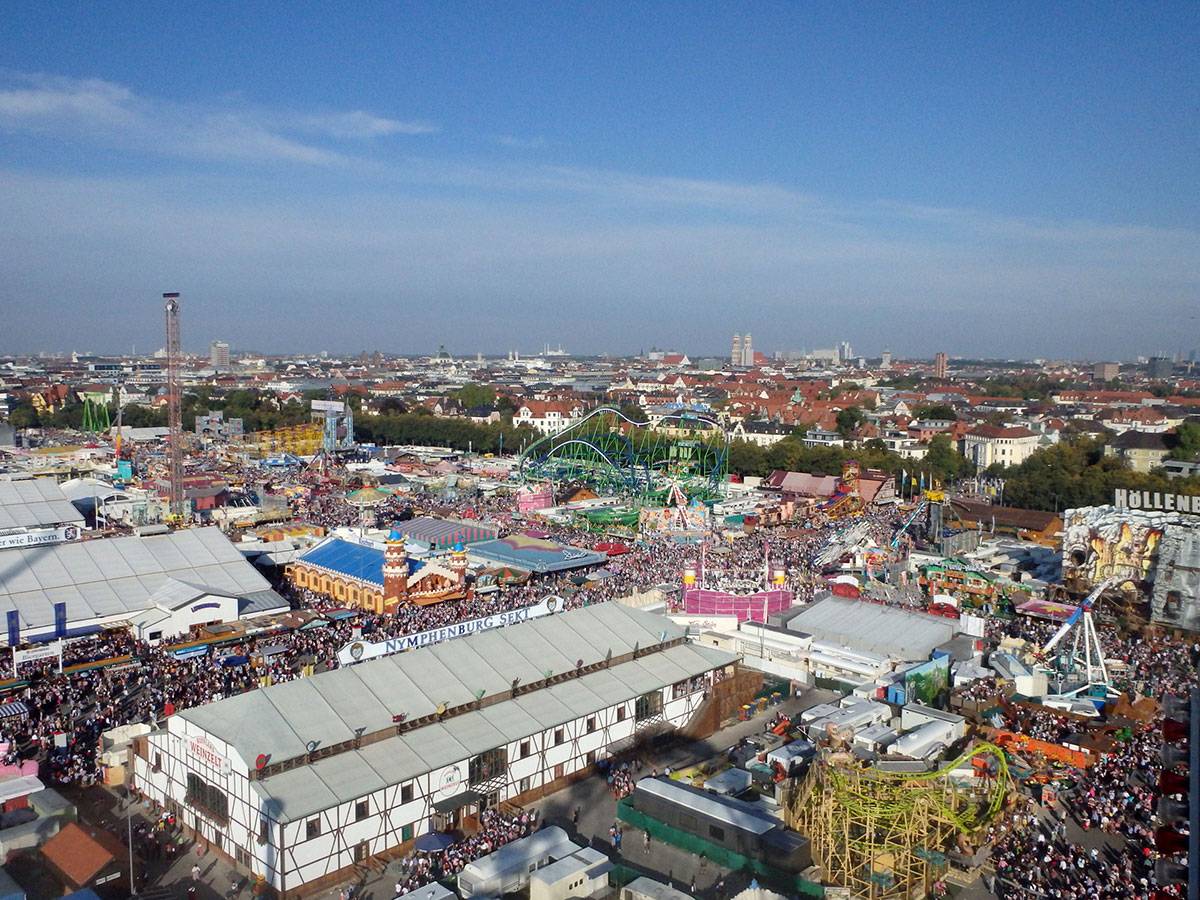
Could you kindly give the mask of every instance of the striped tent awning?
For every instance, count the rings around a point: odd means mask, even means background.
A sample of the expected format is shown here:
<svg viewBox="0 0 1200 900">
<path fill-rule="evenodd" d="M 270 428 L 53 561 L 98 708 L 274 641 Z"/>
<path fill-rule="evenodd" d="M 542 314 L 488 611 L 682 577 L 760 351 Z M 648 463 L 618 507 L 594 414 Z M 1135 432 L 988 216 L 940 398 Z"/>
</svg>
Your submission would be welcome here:
<svg viewBox="0 0 1200 900">
<path fill-rule="evenodd" d="M 28 714 L 28 708 L 25 703 L 18 701 L 12 701 L 0 705 L 0 719 L 5 719 Z"/>
<path fill-rule="evenodd" d="M 458 542 L 468 544 L 495 539 L 500 531 L 498 525 L 475 522 L 467 522 L 429 517 L 419 517 L 397 524 L 396 529 L 408 539 L 426 543 L 436 550 L 446 549 Z"/>
</svg>

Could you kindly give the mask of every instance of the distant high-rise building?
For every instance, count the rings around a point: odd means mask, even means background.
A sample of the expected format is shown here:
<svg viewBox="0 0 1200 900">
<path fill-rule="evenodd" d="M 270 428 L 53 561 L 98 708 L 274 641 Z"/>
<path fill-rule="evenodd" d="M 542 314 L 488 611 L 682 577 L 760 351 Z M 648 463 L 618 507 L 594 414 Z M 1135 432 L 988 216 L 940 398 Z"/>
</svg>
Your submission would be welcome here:
<svg viewBox="0 0 1200 900">
<path fill-rule="evenodd" d="M 840 359 L 844 362 L 848 362 L 853 356 L 851 344 L 847 341 L 841 341 L 839 347 Z"/>
<path fill-rule="evenodd" d="M 731 359 L 731 363 L 736 366 L 741 366 L 743 361 L 742 352 L 742 340 L 741 335 L 735 333 L 732 338 Z"/>
<path fill-rule="evenodd" d="M 1093 369 L 1093 379 L 1096 381 L 1111 381 L 1118 378 L 1120 367 L 1118 363 L 1096 363 Z"/>
<path fill-rule="evenodd" d="M 210 365 L 214 368 L 228 368 L 230 365 L 230 348 L 228 343 L 223 341 L 214 341 L 210 343 Z"/>
<path fill-rule="evenodd" d="M 742 343 L 742 365 L 750 367 L 754 367 L 754 353 L 752 341 L 752 334 L 746 333 L 743 338 Z"/>
<path fill-rule="evenodd" d="M 1165 378 L 1170 377 L 1173 372 L 1174 365 L 1171 359 L 1164 355 L 1153 356 L 1149 360 L 1149 376 L 1152 378 Z"/>
<path fill-rule="evenodd" d="M 947 363 L 947 355 L 943 352 L 939 352 L 935 354 L 934 367 L 934 377 L 937 379 L 946 379 L 948 370 Z"/>
<path fill-rule="evenodd" d="M 892 357 L 889 349 L 885 348 L 882 353 L 881 362 L 881 368 L 886 369 L 890 368 L 892 364 Z"/>
</svg>

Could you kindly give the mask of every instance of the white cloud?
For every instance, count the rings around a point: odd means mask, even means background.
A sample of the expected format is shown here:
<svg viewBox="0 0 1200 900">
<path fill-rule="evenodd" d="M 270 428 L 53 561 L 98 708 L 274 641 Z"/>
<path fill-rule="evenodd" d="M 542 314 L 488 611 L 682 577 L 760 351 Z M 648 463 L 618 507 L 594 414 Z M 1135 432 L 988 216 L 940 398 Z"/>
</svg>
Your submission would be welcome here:
<svg viewBox="0 0 1200 900">
<path fill-rule="evenodd" d="M 13 129 L 27 128 L 42 130 L 69 127 L 90 129 L 129 126 L 137 121 L 136 98 L 129 89 L 100 79 L 72 79 L 43 75 L 25 75 L 15 77 L 11 86 L 0 90 L 0 124 Z"/>
<path fill-rule="evenodd" d="M 492 138 L 496 144 L 510 148 L 527 150 L 542 149 L 547 146 L 547 142 L 544 137 L 522 138 L 510 135 L 497 135 Z"/>
<path fill-rule="evenodd" d="M 216 158 L 254 160 L 276 160 L 315 165 L 329 165 L 345 162 L 345 157 L 338 153 L 301 142 L 265 128 L 240 116 L 210 116 L 192 125 L 184 125 L 171 138 L 182 153 L 189 151 Z"/>
<path fill-rule="evenodd" d="M 435 133 L 441 129 L 433 123 L 418 121 L 400 121 L 381 117 L 359 110 L 348 112 L 321 113 L 280 117 L 280 127 L 321 134 L 340 139 L 368 139 L 400 134 L 407 135 L 421 135 Z"/>
<path fill-rule="evenodd" d="M 0 88 L 0 128 L 115 143 L 142 151 L 211 158 L 273 160 L 314 165 L 333 165 L 347 162 L 346 154 L 323 143 L 359 142 L 400 135 L 425 135 L 439 130 L 432 122 L 391 120 L 362 110 L 297 112 L 251 107 L 221 100 L 208 103 L 180 103 L 143 97 L 124 86 L 99 79 L 73 79 L 43 74 L 9 74 L 3 80 L 9 83 Z"/>
</svg>

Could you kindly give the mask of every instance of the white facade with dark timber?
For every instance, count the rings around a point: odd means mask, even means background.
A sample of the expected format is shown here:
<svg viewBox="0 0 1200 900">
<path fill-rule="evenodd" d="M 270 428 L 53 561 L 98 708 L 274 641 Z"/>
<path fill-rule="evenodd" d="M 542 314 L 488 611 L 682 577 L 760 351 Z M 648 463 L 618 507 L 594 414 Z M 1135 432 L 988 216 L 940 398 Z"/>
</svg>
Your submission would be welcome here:
<svg viewBox="0 0 1200 900">
<path fill-rule="evenodd" d="M 287 894 L 345 877 L 350 866 L 407 842 L 432 829 L 471 828 L 480 810 L 508 801 L 522 802 L 556 790 L 639 738 L 687 725 L 701 708 L 714 681 L 734 674 L 739 658 L 733 653 L 686 642 L 685 629 L 662 617 L 610 602 L 355 665 L 232 697 L 169 717 L 166 729 L 149 735 L 136 744 L 135 787 L 175 812 L 180 821 L 234 859 L 242 871 L 263 876 L 276 891 Z"/>
</svg>

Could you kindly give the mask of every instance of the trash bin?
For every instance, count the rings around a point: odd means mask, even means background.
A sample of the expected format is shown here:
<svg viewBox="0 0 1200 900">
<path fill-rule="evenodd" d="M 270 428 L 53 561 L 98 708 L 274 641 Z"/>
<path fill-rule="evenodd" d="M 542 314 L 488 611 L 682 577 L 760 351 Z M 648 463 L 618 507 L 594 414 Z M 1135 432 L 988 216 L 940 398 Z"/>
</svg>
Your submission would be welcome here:
<svg viewBox="0 0 1200 900">
<path fill-rule="evenodd" d="M 768 707 L 768 697 L 761 697 L 756 700 L 757 707 L 757 711 L 761 712 L 765 711 Z"/>
<path fill-rule="evenodd" d="M 753 712 L 753 708 L 749 703 L 740 707 L 738 715 L 739 721 L 748 721 L 752 716 Z"/>
<path fill-rule="evenodd" d="M 783 698 L 781 693 L 777 691 L 772 693 L 770 698 L 772 705 L 778 706 L 782 704 Z"/>
</svg>

